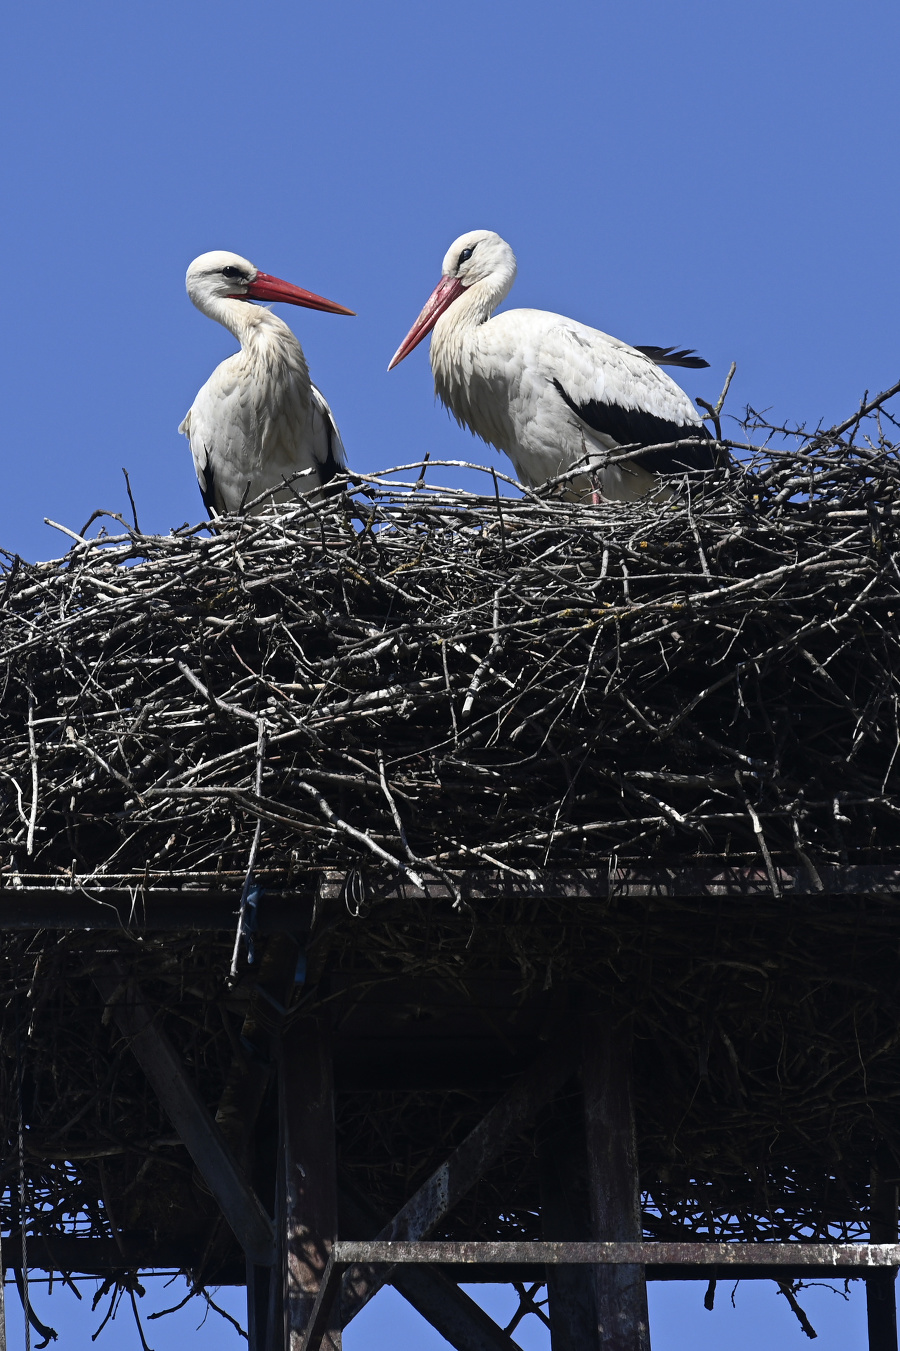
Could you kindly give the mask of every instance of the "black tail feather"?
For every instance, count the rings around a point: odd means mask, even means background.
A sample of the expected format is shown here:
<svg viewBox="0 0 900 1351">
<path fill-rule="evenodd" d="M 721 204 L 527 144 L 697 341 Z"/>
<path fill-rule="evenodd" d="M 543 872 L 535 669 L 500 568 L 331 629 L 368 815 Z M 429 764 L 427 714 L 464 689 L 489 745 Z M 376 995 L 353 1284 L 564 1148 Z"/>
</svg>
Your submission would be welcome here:
<svg viewBox="0 0 900 1351">
<path fill-rule="evenodd" d="M 679 350 L 673 347 L 643 346 L 638 345 L 634 348 L 659 366 L 677 366 L 695 369 L 708 368 L 710 363 L 696 354 L 695 349 L 683 349 Z"/>
</svg>

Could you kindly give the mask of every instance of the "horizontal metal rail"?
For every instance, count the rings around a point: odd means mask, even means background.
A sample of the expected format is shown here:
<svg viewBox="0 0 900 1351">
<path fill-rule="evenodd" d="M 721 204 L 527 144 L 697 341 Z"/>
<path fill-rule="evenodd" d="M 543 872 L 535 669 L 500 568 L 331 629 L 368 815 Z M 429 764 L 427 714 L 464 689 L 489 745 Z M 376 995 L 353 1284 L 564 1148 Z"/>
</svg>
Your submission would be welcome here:
<svg viewBox="0 0 900 1351">
<path fill-rule="evenodd" d="M 229 929 L 240 902 L 240 887 L 231 873 L 210 887 L 208 874 L 185 875 L 179 888 L 159 878 L 77 876 L 62 883 L 38 874 L 0 875 L 0 930 L 159 929 Z M 493 869 L 454 870 L 451 875 L 464 900 L 474 903 L 499 897 L 597 902 L 628 899 L 772 898 L 772 877 L 757 865 L 653 866 L 634 863 L 614 869 L 538 869 L 518 875 Z M 425 892 L 405 878 L 375 878 L 366 882 L 361 875 L 327 869 L 303 891 L 280 891 L 276 875 L 258 905 L 259 932 L 299 932 L 310 928 L 315 904 L 341 903 L 350 875 L 374 897 L 411 901 L 456 899 L 444 878 L 429 878 Z M 814 873 L 805 868 L 778 866 L 773 875 L 781 894 L 800 896 L 867 896 L 889 898 L 900 896 L 900 867 L 893 865 L 822 866 Z"/>
<path fill-rule="evenodd" d="M 893 864 L 823 865 L 814 870 L 799 866 L 774 866 L 772 874 L 756 864 L 656 865 L 629 862 L 613 869 L 565 868 L 534 869 L 514 875 L 493 869 L 458 869 L 449 872 L 466 902 L 503 897 L 591 902 L 628 899 L 772 898 L 774 877 L 779 893 L 800 896 L 895 896 L 900 894 L 900 866 Z M 449 884 L 442 878 L 428 878 L 425 892 L 405 876 L 362 880 L 373 898 L 454 900 Z M 325 870 L 318 885 L 321 900 L 338 900 L 343 896 L 349 874 L 340 870 Z"/>
<path fill-rule="evenodd" d="M 147 887 L 119 888 L 93 885 L 78 889 L 54 886 L 0 887 L 0 930 L 88 930 L 233 931 L 240 908 L 241 889 L 222 891 Z M 257 932 L 306 932 L 311 925 L 314 901 L 310 893 L 264 893 L 257 906 L 256 926 Z"/>
<path fill-rule="evenodd" d="M 511 1242 L 338 1240 L 334 1243 L 299 1351 L 318 1351 L 331 1309 L 346 1271 L 357 1266 L 373 1265 L 434 1264 L 463 1267 L 489 1263 L 494 1266 L 530 1264 L 550 1265 L 605 1264 L 657 1267 L 669 1279 L 677 1279 L 676 1269 L 682 1267 L 686 1278 L 772 1274 L 774 1279 L 785 1279 L 789 1271 L 822 1272 L 863 1275 L 887 1268 L 900 1267 L 900 1243 L 841 1244 L 757 1242 L 567 1242 L 561 1241 Z M 456 1279 L 470 1279 L 462 1269 Z"/>
<path fill-rule="evenodd" d="M 503 1263 L 653 1265 L 687 1265 L 709 1267 L 758 1266 L 832 1267 L 841 1269 L 900 1267 L 900 1244 L 875 1243 L 841 1244 L 789 1242 L 569 1242 L 367 1241 L 337 1240 L 331 1253 L 335 1265 L 420 1263 L 433 1264 Z"/>
</svg>

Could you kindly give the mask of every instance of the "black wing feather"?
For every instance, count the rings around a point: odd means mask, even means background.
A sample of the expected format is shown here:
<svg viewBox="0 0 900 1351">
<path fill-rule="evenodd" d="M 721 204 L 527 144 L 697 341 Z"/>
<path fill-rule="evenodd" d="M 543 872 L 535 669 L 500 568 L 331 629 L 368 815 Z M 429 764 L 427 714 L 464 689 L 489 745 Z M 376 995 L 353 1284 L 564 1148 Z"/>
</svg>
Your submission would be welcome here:
<svg viewBox="0 0 900 1351">
<path fill-rule="evenodd" d="M 320 466 L 321 481 L 323 485 L 328 483 L 336 476 L 340 467 L 334 453 L 334 440 L 336 428 L 330 415 L 326 413 L 324 418 L 327 438 L 327 450 L 325 459 Z"/>
<path fill-rule="evenodd" d="M 651 446 L 690 438 L 696 443 L 670 451 L 656 451 L 637 457 L 637 462 L 652 472 L 663 474 L 677 473 L 686 470 L 700 471 L 714 468 L 716 462 L 709 431 L 704 425 L 688 424 L 681 425 L 641 410 L 626 410 L 617 405 L 594 400 L 577 405 L 558 380 L 554 379 L 553 384 L 569 408 L 591 429 L 609 437 L 619 445 Z"/>
<path fill-rule="evenodd" d="M 646 346 L 636 345 L 635 349 L 660 366 L 677 366 L 695 369 L 708 368 L 710 363 L 699 356 L 694 349 L 685 349 L 677 350 L 673 347 L 664 348 L 656 346 Z"/>
<path fill-rule="evenodd" d="M 195 464 L 198 483 L 203 504 L 209 519 L 219 513 L 215 501 L 215 489 L 214 476 L 208 451 L 205 451 L 205 463 L 202 470 Z"/>
</svg>

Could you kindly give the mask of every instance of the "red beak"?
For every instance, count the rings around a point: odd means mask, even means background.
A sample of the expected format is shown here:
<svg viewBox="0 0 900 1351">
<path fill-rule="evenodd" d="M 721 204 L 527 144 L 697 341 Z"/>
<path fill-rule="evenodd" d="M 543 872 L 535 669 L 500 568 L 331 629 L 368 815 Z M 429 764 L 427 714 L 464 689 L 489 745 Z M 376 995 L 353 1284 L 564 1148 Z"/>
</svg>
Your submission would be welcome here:
<svg viewBox="0 0 900 1351">
<path fill-rule="evenodd" d="M 337 314 L 354 315 L 354 312 L 332 301 L 270 275 L 258 271 L 255 278 L 247 287 L 242 297 L 233 298 L 247 298 L 259 300 L 284 302 Z"/>
<path fill-rule="evenodd" d="M 466 288 L 458 279 L 443 277 L 432 294 L 390 362 L 388 370 L 392 369 L 410 353 L 434 327 L 440 317 Z"/>
</svg>

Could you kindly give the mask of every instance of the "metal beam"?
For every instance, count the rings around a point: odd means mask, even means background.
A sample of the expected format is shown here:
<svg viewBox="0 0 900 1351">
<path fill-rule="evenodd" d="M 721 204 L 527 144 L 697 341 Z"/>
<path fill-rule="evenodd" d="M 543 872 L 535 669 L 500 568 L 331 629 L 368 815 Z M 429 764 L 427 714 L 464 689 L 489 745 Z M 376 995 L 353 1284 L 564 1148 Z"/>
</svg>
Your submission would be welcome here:
<svg viewBox="0 0 900 1351">
<path fill-rule="evenodd" d="M 392 1274 L 391 1283 L 420 1315 L 458 1351 L 520 1351 L 518 1345 L 476 1302 L 440 1271 L 410 1265 L 396 1268 Z"/>
<path fill-rule="evenodd" d="M 337 1264 L 369 1263 L 391 1265 L 406 1263 L 447 1265 L 492 1263 L 511 1264 L 576 1264 L 633 1265 L 698 1270 L 706 1276 L 717 1270 L 725 1277 L 767 1269 L 783 1274 L 788 1267 L 810 1274 L 825 1267 L 858 1278 L 873 1270 L 900 1266 L 900 1243 L 835 1244 L 795 1242 L 676 1242 L 645 1240 L 635 1242 L 471 1241 L 373 1241 L 339 1240 L 334 1244 L 332 1256 Z"/>
<path fill-rule="evenodd" d="M 299 946 L 294 936 L 274 933 L 265 941 L 254 984 L 250 988 L 250 1001 L 216 1113 L 216 1122 L 228 1145 L 269 1209 L 276 1211 L 276 1147 L 270 1151 L 270 1139 L 264 1131 L 261 1140 L 254 1133 L 278 1058 L 282 1027 L 294 988 Z M 283 1337 L 281 1269 L 247 1263 L 248 1351 L 273 1351 L 273 1340 Z M 200 1281 L 207 1270 L 220 1264 L 232 1237 L 220 1218 L 211 1230 L 199 1270 L 193 1274 Z"/>
<path fill-rule="evenodd" d="M 540 1197 L 541 1234 L 544 1240 L 577 1240 L 591 1237 L 584 1193 L 585 1141 L 579 1094 L 571 1094 L 549 1106 L 540 1116 L 535 1139 Z M 552 1351 L 586 1351 L 596 1342 L 596 1324 L 591 1270 L 583 1267 L 549 1263 L 543 1273 L 547 1288 Z"/>
<path fill-rule="evenodd" d="M 845 1276 L 862 1276 L 871 1270 L 900 1265 L 900 1244 L 711 1243 L 629 1242 L 545 1242 L 357 1241 L 339 1240 L 334 1243 L 304 1337 L 297 1351 L 317 1351 L 338 1293 L 340 1278 L 348 1268 L 381 1264 L 388 1268 L 406 1264 L 511 1264 L 599 1264 L 617 1267 L 646 1267 L 654 1264 L 691 1271 L 693 1277 L 739 1279 L 758 1277 L 785 1279 L 789 1271 L 808 1276 L 829 1270 Z"/>
<path fill-rule="evenodd" d="M 76 889 L 48 886 L 0 887 L 0 930 L 50 930 L 169 931 L 234 931 L 240 904 L 241 889 L 220 891 L 143 887 L 122 888 L 97 886 L 87 879 Z M 257 906 L 257 928 L 260 933 L 309 931 L 314 903 L 309 893 L 286 892 L 264 894 Z"/>
<path fill-rule="evenodd" d="M 92 929 L 227 930 L 233 928 L 240 899 L 240 886 L 222 890 L 204 889 L 202 883 L 181 888 L 148 884 L 142 873 L 99 886 L 94 874 L 73 877 L 64 887 L 48 884 L 41 875 L 21 876 L 19 885 L 0 885 L 0 930 L 73 930 Z M 767 872 L 754 864 L 730 866 L 646 867 L 635 864 L 615 869 L 544 869 L 519 877 L 494 869 L 457 870 L 452 875 L 465 901 L 474 902 L 495 897 L 587 901 L 658 898 L 772 898 L 772 884 Z M 804 867 L 775 867 L 774 876 L 784 895 L 831 896 L 892 896 L 900 893 L 900 868 L 887 865 L 822 866 L 814 876 Z M 315 905 L 308 892 L 268 890 L 258 905 L 258 929 L 260 933 L 309 931 Z M 398 900 L 454 899 L 445 881 L 429 881 L 425 892 L 405 879 L 377 880 L 371 884 L 373 896 Z M 330 870 L 321 876 L 317 904 L 340 903 L 349 874 Z"/>
<path fill-rule="evenodd" d="M 338 1228 L 334 1111 L 329 1022 L 321 1016 L 298 1019 L 283 1035 L 279 1073 L 281 1164 L 283 1169 L 282 1202 L 278 1210 L 282 1258 L 284 1351 L 297 1351 L 307 1330 Z M 322 1325 L 323 1344 L 330 1351 L 341 1351 L 340 1309 L 334 1304 Z"/>
<path fill-rule="evenodd" d="M 569 1037 L 550 1047 L 495 1105 L 450 1156 L 404 1205 L 378 1235 L 381 1240 L 416 1239 L 424 1237 L 447 1215 L 500 1157 L 508 1146 L 533 1119 L 541 1107 L 554 1098 L 576 1069 L 578 1055 L 577 1038 Z M 344 1323 L 351 1320 L 389 1278 L 389 1272 L 365 1272 L 353 1270 L 345 1276 L 341 1305 Z"/>
<path fill-rule="evenodd" d="M 298 1351 L 317 1351 L 333 1322 L 333 1315 L 341 1288 L 341 1279 L 347 1267 L 346 1263 L 335 1259 L 336 1242 L 321 1277 L 318 1293 L 310 1311 L 308 1322 L 299 1344 Z"/>
<path fill-rule="evenodd" d="M 35 1235 L 29 1233 L 27 1239 L 27 1259 L 29 1268 L 87 1274 L 102 1273 L 125 1268 L 154 1269 L 180 1269 L 193 1267 L 199 1258 L 199 1244 L 181 1240 L 156 1240 L 150 1235 L 134 1235 L 127 1232 L 119 1235 L 121 1242 L 114 1238 L 83 1238 L 71 1234 Z M 17 1232 L 3 1237 L 2 1258 L 4 1270 L 22 1266 L 21 1238 Z"/>
<path fill-rule="evenodd" d="M 119 964 L 108 973 L 94 975 L 94 982 L 168 1116 L 246 1255 L 257 1265 L 271 1265 L 276 1255 L 272 1222 L 243 1175 L 180 1058 L 136 984 L 130 981 Z"/>
<path fill-rule="evenodd" d="M 646 1240 L 639 1249 L 649 1281 L 707 1280 L 712 1276 L 735 1279 L 783 1280 L 788 1278 L 831 1277 L 866 1279 L 900 1264 L 900 1245 L 871 1245 L 751 1244 L 665 1243 Z M 544 1277 L 544 1263 L 564 1264 L 616 1260 L 608 1256 L 610 1245 L 552 1243 L 507 1245 L 447 1243 L 436 1253 L 434 1243 L 391 1245 L 389 1262 L 397 1267 L 389 1282 L 398 1286 L 400 1276 L 442 1274 L 448 1282 L 540 1281 Z M 28 1236 L 27 1252 L 29 1268 L 99 1275 L 124 1268 L 144 1270 L 192 1268 L 200 1258 L 200 1244 L 169 1239 L 153 1240 L 151 1236 L 138 1237 L 122 1234 L 122 1248 L 113 1238 L 83 1238 L 72 1235 Z M 355 1261 L 373 1263 L 385 1249 L 373 1250 L 364 1240 L 338 1240 L 338 1253 Z M 21 1243 L 17 1235 L 3 1237 L 2 1256 L 4 1271 L 22 1265 Z M 234 1268 L 226 1284 L 241 1285 L 244 1274 L 243 1266 Z M 720 1258 L 719 1249 L 726 1249 L 727 1260 Z M 625 1255 L 633 1257 L 634 1249 L 629 1246 Z"/>
<path fill-rule="evenodd" d="M 465 902 L 497 898 L 597 900 L 657 898 L 772 898 L 772 884 L 767 870 L 756 865 L 666 867 L 631 864 L 613 869 L 536 869 L 518 877 L 495 869 L 465 869 L 450 872 Z M 785 895 L 874 895 L 893 896 L 900 892 L 900 866 L 885 865 L 821 866 L 813 876 L 805 866 L 775 867 L 773 872 L 779 888 Z M 445 880 L 429 880 L 425 892 L 406 878 L 388 878 L 370 883 L 372 898 L 422 901 L 427 898 L 442 901 L 455 899 Z M 320 900 L 335 901 L 344 894 L 348 873 L 331 869 L 323 874 L 319 887 Z"/>
<path fill-rule="evenodd" d="M 639 1242 L 642 1231 L 636 1137 L 632 1091 L 631 1026 L 617 1021 L 613 1009 L 603 1006 L 585 1016 L 582 1072 L 592 1237 L 598 1241 Z M 641 1266 L 596 1266 L 593 1279 L 595 1331 L 591 1344 L 606 1351 L 651 1351 L 645 1275 Z"/>
<path fill-rule="evenodd" d="M 449 1277 L 441 1271 L 415 1266 L 400 1266 L 391 1275 L 391 1285 L 458 1351 L 519 1351 L 517 1344 L 484 1310 Z M 383 1226 L 369 1206 L 349 1193 L 346 1186 L 339 1186 L 339 1211 L 341 1228 L 345 1231 L 374 1234 Z M 503 1273 L 503 1280 L 516 1278 Z"/>
<path fill-rule="evenodd" d="M 866 1283 L 868 1342 L 870 1351 L 898 1351 L 896 1300 L 896 1270 L 879 1270 L 869 1276 Z M 875 1241 L 897 1244 L 898 1235 L 898 1185 L 896 1179 L 896 1165 L 891 1160 L 888 1177 L 878 1166 L 872 1169 L 870 1189 L 870 1236 Z"/>
</svg>

